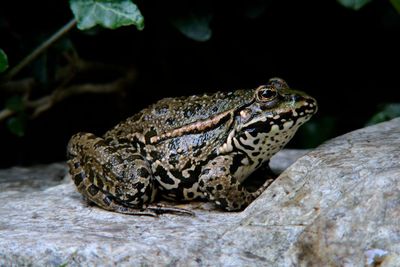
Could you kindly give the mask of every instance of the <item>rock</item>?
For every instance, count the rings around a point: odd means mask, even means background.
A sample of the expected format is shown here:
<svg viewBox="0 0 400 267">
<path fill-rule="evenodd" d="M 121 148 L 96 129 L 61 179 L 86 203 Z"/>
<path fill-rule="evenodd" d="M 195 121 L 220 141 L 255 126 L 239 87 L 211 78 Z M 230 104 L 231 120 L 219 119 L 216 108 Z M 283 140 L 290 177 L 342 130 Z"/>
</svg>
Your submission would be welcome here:
<svg viewBox="0 0 400 267">
<path fill-rule="evenodd" d="M 400 118 L 388 122 L 349 133 L 327 142 L 300 159 L 288 169 L 253 203 L 243 213 L 244 219 L 239 227 L 235 228 L 232 235 L 222 237 L 228 242 L 232 239 L 239 240 L 241 236 L 246 236 L 246 241 L 235 244 L 236 250 L 226 247 L 222 254 L 229 258 L 242 251 L 248 251 L 258 257 L 263 256 L 268 266 L 377 266 L 380 261 L 383 266 L 400 266 Z M 247 264 L 247 259 L 243 259 L 239 265 Z"/>
<path fill-rule="evenodd" d="M 45 189 L 47 187 L 59 185 L 64 178 L 67 171 L 65 163 L 55 163 L 53 164 L 30 167 L 15 167 L 5 170 L 0 170 L 0 192 L 7 191 L 32 192 Z"/>
<path fill-rule="evenodd" d="M 61 174 L 66 170 L 64 164 L 52 165 L 36 169 L 36 176 L 43 180 L 23 186 L 20 191 L 17 185 L 35 173 L 29 169 L 17 168 L 0 171 L 0 266 L 91 266 L 95 265 L 108 266 L 166 265 L 181 266 L 400 266 L 400 118 L 388 122 L 355 131 L 327 142 L 298 160 L 290 167 L 255 201 L 244 212 L 223 212 L 214 210 L 212 205 L 194 203 L 179 206 L 194 209 L 196 217 L 163 215 L 158 218 L 128 216 L 105 211 L 95 207 L 88 207 L 74 188 L 70 180 L 60 181 Z M 54 168 L 54 175 L 46 175 L 47 184 L 39 171 Z M 14 184 L 6 178 L 14 176 Z"/>
</svg>

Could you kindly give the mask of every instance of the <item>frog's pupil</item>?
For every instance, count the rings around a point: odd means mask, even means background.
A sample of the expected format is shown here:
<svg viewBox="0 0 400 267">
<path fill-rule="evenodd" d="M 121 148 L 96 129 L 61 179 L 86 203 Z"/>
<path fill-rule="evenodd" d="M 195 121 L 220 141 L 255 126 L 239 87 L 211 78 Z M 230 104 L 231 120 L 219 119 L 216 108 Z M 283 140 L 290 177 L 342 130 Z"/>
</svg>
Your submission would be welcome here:
<svg viewBox="0 0 400 267">
<path fill-rule="evenodd" d="M 262 90 L 261 93 L 261 98 L 269 99 L 275 96 L 275 91 L 274 91 L 270 89 L 265 89 L 267 90 Z"/>
</svg>

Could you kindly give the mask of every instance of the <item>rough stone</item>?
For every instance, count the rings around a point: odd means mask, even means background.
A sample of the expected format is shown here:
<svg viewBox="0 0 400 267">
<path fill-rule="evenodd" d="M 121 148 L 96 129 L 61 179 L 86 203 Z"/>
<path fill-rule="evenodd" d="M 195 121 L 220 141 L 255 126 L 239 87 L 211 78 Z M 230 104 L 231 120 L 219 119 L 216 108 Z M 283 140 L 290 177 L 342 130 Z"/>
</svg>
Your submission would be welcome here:
<svg viewBox="0 0 400 267">
<path fill-rule="evenodd" d="M 13 191 L 26 192 L 26 193 L 35 191 L 42 190 L 51 186 L 59 185 L 61 181 L 65 178 L 66 172 L 66 163 L 54 163 L 54 164 L 34 166 L 35 167 L 14 167 L 4 170 L 0 170 L 0 193 L 4 191 Z"/>
<path fill-rule="evenodd" d="M 66 169 L 64 163 L 36 168 L 16 168 L 0 171 L 0 266 L 117 266 L 282 266 L 400 266 L 400 118 L 388 122 L 355 131 L 329 141 L 299 159 L 291 166 L 255 201 L 243 212 L 223 212 L 214 210 L 212 204 L 194 203 L 179 206 L 194 209 L 196 216 L 163 215 L 157 218 L 128 216 L 109 212 L 86 205 L 69 180 L 60 181 Z M 45 172 L 53 168 L 54 173 L 46 176 Z M 32 177 L 39 177 L 37 181 L 31 182 Z M 282 162 L 280 157 L 273 164 Z"/>
</svg>

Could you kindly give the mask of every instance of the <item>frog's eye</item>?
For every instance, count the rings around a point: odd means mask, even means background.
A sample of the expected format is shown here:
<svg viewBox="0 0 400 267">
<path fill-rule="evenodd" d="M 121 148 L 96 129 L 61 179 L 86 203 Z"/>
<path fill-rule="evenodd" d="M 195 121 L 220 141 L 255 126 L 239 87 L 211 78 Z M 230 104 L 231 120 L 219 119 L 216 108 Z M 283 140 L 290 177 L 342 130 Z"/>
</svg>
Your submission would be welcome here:
<svg viewBox="0 0 400 267">
<path fill-rule="evenodd" d="M 275 88 L 271 87 L 259 87 L 256 93 L 257 100 L 263 102 L 268 102 L 274 100 L 277 96 L 277 92 Z"/>
</svg>

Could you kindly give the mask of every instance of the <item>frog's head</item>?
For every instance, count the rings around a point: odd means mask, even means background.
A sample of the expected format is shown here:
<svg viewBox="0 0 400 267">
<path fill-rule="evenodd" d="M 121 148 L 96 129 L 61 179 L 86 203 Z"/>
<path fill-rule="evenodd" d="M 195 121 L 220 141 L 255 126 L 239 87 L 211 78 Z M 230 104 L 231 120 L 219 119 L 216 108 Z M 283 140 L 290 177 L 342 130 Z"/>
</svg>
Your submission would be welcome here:
<svg viewBox="0 0 400 267">
<path fill-rule="evenodd" d="M 317 104 L 315 99 L 302 92 L 290 89 L 286 82 L 278 78 L 271 78 L 268 83 L 253 90 L 254 92 L 253 100 L 246 106 L 237 111 L 236 119 L 235 132 L 233 140 L 236 147 L 250 156 L 253 155 L 256 160 L 265 161 L 278 151 L 293 137 L 299 126 L 308 121 L 317 110 Z"/>
</svg>

